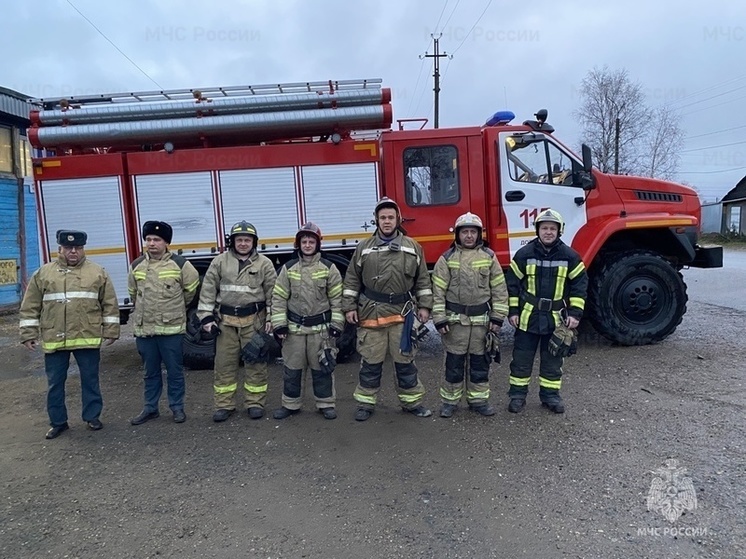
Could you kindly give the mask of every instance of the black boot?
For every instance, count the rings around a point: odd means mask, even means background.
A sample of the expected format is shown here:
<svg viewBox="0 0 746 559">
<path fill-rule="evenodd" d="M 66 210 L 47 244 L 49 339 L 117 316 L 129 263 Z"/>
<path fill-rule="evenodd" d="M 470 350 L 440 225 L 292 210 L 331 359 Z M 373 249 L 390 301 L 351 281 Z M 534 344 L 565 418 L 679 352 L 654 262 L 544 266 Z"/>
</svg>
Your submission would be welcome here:
<svg viewBox="0 0 746 559">
<path fill-rule="evenodd" d="M 563 414 L 565 411 L 565 406 L 561 397 L 558 393 L 553 395 L 542 398 L 542 406 L 547 407 L 551 411 L 557 414 Z"/>
<path fill-rule="evenodd" d="M 511 397 L 508 407 L 508 411 L 511 413 L 518 413 L 524 409 L 526 401 L 525 398 Z"/>
<path fill-rule="evenodd" d="M 283 407 L 276 409 L 273 413 L 274 419 L 281 420 L 300 412 L 300 409 L 290 409 L 283 406 Z"/>
</svg>

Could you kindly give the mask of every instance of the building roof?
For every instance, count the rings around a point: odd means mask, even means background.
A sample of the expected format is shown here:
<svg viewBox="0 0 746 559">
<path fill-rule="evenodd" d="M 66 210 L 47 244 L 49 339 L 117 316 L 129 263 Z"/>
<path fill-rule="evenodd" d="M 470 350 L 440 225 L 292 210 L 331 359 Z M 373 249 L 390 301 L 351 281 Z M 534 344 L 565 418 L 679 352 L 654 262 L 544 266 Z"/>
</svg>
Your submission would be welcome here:
<svg viewBox="0 0 746 559">
<path fill-rule="evenodd" d="M 29 122 L 29 112 L 30 106 L 28 103 L 29 96 L 20 93 L 4 87 L 0 87 L 0 118 L 9 116 L 21 119 L 28 123 Z"/>
<path fill-rule="evenodd" d="M 724 196 L 721 201 L 724 202 L 734 201 L 746 198 L 746 176 L 737 183 L 737 185 Z"/>
</svg>

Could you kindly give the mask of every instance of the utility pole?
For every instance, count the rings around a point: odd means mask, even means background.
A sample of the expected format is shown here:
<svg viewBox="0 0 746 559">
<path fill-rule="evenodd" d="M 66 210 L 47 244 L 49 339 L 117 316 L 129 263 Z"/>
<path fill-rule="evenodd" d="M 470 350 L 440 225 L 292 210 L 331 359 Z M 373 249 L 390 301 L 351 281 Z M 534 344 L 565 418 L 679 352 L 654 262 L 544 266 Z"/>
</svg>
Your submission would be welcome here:
<svg viewBox="0 0 746 559">
<path fill-rule="evenodd" d="M 434 78 L 434 127 L 436 130 L 439 126 L 439 102 L 440 82 L 439 59 L 445 57 L 452 58 L 452 55 L 449 55 L 445 52 L 439 54 L 439 40 L 443 33 L 439 33 L 437 36 L 431 34 L 434 44 L 434 54 L 426 54 L 421 56 L 421 58 L 433 58 L 434 70 L 433 76 Z"/>
<path fill-rule="evenodd" d="M 620 129 L 620 119 L 617 117 L 615 120 L 615 157 L 614 174 L 619 174 L 619 151 Z"/>
</svg>

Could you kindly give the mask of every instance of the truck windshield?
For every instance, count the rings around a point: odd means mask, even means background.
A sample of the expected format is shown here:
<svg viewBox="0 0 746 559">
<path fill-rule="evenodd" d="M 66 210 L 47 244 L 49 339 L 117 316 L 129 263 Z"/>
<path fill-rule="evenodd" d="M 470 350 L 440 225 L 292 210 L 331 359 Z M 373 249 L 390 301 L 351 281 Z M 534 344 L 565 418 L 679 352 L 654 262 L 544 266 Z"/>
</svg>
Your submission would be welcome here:
<svg viewBox="0 0 746 559">
<path fill-rule="evenodd" d="M 510 176 L 515 181 L 564 185 L 572 186 L 573 159 L 555 145 L 546 140 L 541 140 L 530 142 L 517 141 L 512 137 L 507 137 L 506 143 L 508 158 L 510 163 L 509 168 Z"/>
</svg>

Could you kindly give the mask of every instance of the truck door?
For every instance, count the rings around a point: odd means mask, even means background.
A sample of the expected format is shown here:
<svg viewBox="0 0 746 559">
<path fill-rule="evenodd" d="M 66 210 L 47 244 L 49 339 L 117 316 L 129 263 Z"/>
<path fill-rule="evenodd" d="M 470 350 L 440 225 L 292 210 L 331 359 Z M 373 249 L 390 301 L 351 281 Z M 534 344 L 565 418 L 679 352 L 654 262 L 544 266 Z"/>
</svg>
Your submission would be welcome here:
<svg viewBox="0 0 746 559">
<path fill-rule="evenodd" d="M 567 150 L 555 142 L 547 135 L 532 132 L 510 133 L 506 132 L 499 135 L 496 148 L 498 150 L 501 170 L 500 177 L 500 196 L 507 221 L 511 258 L 519 248 L 535 237 L 534 218 L 544 209 L 551 208 L 559 212 L 565 220 L 564 242 L 570 245 L 577 231 L 587 222 L 585 194 L 577 179 L 582 169 L 582 163 Z"/>
<path fill-rule="evenodd" d="M 397 200 L 401 208 L 404 228 L 409 236 L 414 237 L 424 248 L 428 262 L 433 262 L 446 250 L 453 240 L 453 233 L 449 231 L 458 216 L 470 210 L 466 137 L 397 141 L 385 148 L 394 153 L 385 154 L 393 158 L 393 177 L 386 175 L 386 194 Z M 393 182 L 395 186 L 393 193 L 390 186 Z"/>
</svg>

